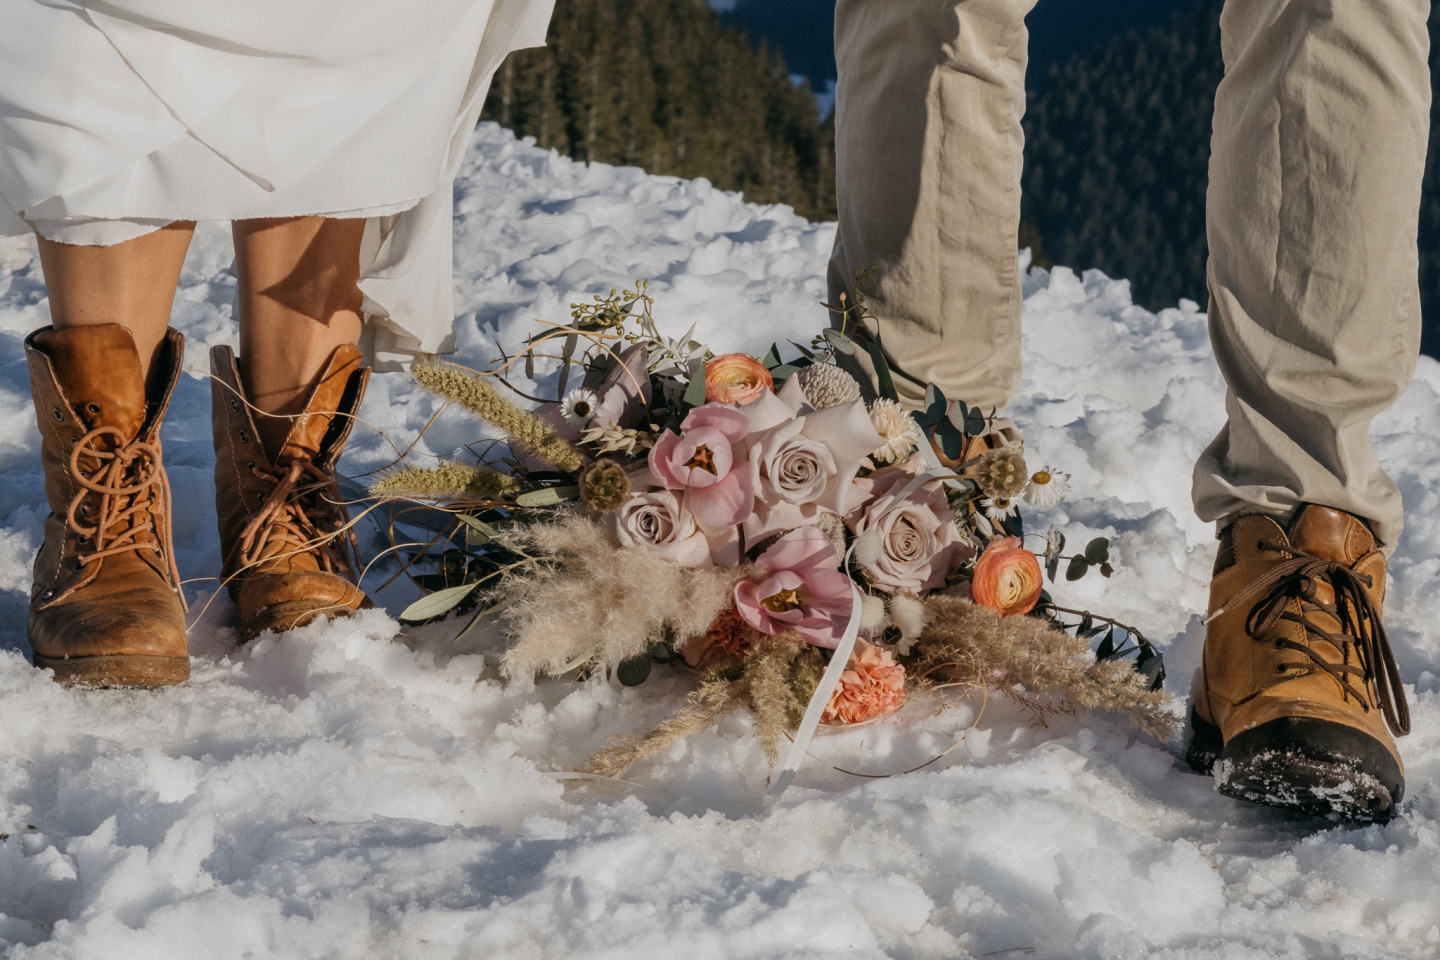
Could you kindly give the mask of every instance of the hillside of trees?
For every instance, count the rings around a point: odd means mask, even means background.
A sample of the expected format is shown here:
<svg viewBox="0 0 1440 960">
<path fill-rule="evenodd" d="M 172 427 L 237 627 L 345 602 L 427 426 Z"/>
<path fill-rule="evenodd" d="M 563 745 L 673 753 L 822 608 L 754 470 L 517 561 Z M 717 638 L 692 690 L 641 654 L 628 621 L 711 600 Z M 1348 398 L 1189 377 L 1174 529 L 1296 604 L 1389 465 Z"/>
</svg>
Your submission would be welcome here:
<svg viewBox="0 0 1440 960">
<path fill-rule="evenodd" d="M 763 43 L 752 48 L 743 32 L 727 27 L 702 0 L 558 0 L 545 48 L 517 52 L 508 58 L 495 79 L 482 116 L 576 159 L 642 167 L 650 173 L 707 178 L 719 188 L 742 191 L 750 202 L 790 204 L 799 214 L 814 219 L 834 218 L 833 131 L 820 123 L 812 93 L 791 83 L 786 64 Z"/>
<path fill-rule="evenodd" d="M 1096 267 L 1112 276 L 1130 278 L 1135 301 L 1153 309 L 1172 305 L 1182 296 L 1204 303 L 1206 247 L 1204 210 L 1214 93 L 1223 73 L 1217 24 L 1223 0 L 1205 0 L 1176 16 L 1170 26 L 1115 39 L 1091 55 L 1054 67 L 1046 77 L 1032 77 L 1025 124 L 1027 135 L 1023 198 L 1024 235 L 1038 240 L 1048 260 L 1082 269 Z M 1420 220 L 1420 286 L 1425 325 L 1422 350 L 1440 357 L 1440 135 L 1440 93 L 1434 102 Z M 1438 4 L 1430 19 L 1432 84 L 1440 84 L 1440 8 Z"/>
</svg>

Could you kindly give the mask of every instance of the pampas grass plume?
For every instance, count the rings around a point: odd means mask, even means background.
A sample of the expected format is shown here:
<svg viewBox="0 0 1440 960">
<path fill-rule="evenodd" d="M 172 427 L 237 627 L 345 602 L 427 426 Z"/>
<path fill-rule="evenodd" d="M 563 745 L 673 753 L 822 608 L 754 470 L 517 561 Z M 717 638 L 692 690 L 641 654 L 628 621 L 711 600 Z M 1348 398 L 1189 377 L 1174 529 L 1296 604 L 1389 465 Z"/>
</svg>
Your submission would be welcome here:
<svg viewBox="0 0 1440 960">
<path fill-rule="evenodd" d="M 517 406 L 482 379 L 450 366 L 418 364 L 412 368 L 413 377 L 427 389 L 459 404 L 498 428 L 536 457 L 566 472 L 577 472 L 583 464 L 583 459 L 578 451 L 532 413 Z"/>
</svg>

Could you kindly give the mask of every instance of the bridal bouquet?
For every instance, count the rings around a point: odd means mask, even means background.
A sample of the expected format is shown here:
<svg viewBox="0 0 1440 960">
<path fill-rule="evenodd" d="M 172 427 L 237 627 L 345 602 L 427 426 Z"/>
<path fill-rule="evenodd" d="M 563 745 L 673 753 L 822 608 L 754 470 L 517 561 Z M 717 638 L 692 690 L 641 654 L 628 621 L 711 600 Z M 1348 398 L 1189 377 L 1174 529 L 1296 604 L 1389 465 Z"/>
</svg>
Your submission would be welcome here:
<svg viewBox="0 0 1440 960">
<path fill-rule="evenodd" d="M 573 307 L 570 324 L 544 324 L 519 353 L 482 372 L 440 364 L 415 368 L 418 382 L 500 430 L 506 447 L 475 461 L 396 469 L 371 489 L 380 498 L 423 502 L 444 512 L 415 564 L 432 568 L 415 579 L 432 592 L 401 615 L 410 623 L 460 613 L 504 618 L 510 641 L 500 665 L 505 676 L 608 672 L 630 687 L 643 684 L 656 666 L 692 671 L 700 682 L 682 712 L 644 737 L 619 739 L 591 760 L 593 771 L 612 776 L 735 708 L 751 708 L 772 765 L 787 735 L 802 749 L 817 724 L 853 725 L 892 713 L 927 686 L 991 687 L 1037 711 L 1097 707 L 1124 712 L 1162 738 L 1173 729 L 1159 653 L 1136 631 L 1107 618 L 1059 607 L 1044 588 L 1064 562 L 1068 579 L 1112 571 L 1104 538 L 1067 557 L 1063 535 L 1051 529 L 1038 553 L 1028 549 L 1017 507 L 1053 505 L 1065 495 L 1067 475 L 1049 467 L 1031 473 L 1014 429 L 930 386 L 924 411 L 908 412 L 896 400 L 880 342 L 859 320 L 864 302 L 839 307 L 845 321 L 783 359 L 776 345 L 764 357 L 716 352 L 687 333 L 673 340 L 661 333 L 644 283 Z M 523 404 L 506 376 L 519 363 L 533 379 L 536 363 L 556 366 L 557 395 Z M 877 370 L 881 396 L 868 403 L 840 358 L 865 350 Z"/>
</svg>

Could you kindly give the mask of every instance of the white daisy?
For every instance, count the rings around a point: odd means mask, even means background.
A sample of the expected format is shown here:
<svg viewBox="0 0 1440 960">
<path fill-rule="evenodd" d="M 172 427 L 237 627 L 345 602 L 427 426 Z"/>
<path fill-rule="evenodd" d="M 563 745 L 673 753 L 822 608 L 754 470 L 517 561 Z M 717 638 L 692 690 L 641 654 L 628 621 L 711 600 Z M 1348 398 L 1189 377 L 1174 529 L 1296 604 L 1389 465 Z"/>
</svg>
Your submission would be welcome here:
<svg viewBox="0 0 1440 960">
<path fill-rule="evenodd" d="M 1052 507 L 1061 502 L 1069 492 L 1069 483 L 1070 475 L 1057 471 L 1047 465 L 1045 468 L 1033 474 L 1023 494 L 1023 498 L 1027 504 L 1041 509 Z"/>
<path fill-rule="evenodd" d="M 561 403 L 561 412 L 566 422 L 577 429 L 582 429 L 588 425 L 598 409 L 600 401 L 598 395 L 592 390 L 582 387 L 569 392 Z"/>
<path fill-rule="evenodd" d="M 1018 512 L 1018 505 L 1013 498 L 993 499 L 984 497 L 980 502 L 981 507 L 988 518 L 993 521 L 998 522 L 1015 516 Z"/>
<path fill-rule="evenodd" d="M 920 426 L 898 402 L 886 399 L 877 399 L 870 408 L 870 415 L 873 425 L 885 444 L 871 455 L 878 463 L 894 463 L 904 460 L 917 448 L 922 439 Z"/>
</svg>

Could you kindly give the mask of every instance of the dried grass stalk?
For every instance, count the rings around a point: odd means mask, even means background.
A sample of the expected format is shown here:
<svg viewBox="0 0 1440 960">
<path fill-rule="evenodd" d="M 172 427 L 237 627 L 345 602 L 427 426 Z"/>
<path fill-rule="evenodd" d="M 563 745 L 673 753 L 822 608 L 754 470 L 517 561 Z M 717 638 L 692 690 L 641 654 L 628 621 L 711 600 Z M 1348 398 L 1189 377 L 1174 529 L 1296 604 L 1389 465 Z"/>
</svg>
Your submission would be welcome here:
<svg viewBox="0 0 1440 960">
<path fill-rule="evenodd" d="M 931 619 L 916 650 L 919 655 L 911 676 L 976 688 L 989 684 L 1005 686 L 1019 682 L 1037 692 L 1057 694 L 1075 707 L 1125 713 L 1142 729 L 1163 741 L 1170 739 L 1180 724 L 1172 709 L 1173 697 L 1162 691 L 1149 691 L 1148 682 L 1128 661 L 1097 662 L 1088 644 L 1035 618 L 1022 616 L 1002 617 L 989 609 L 959 598 L 940 596 L 925 599 Z"/>
<path fill-rule="evenodd" d="M 758 736 L 768 764 L 772 767 L 779 761 L 779 744 L 785 733 L 792 725 L 791 718 L 797 710 L 803 711 L 805 705 L 798 703 L 790 683 L 793 666 L 806 647 L 805 642 L 794 632 L 776 636 L 765 636 L 747 651 L 744 678 L 741 682 L 746 685 L 745 693 L 756 718 Z"/>
<path fill-rule="evenodd" d="M 583 464 L 583 457 L 573 446 L 532 413 L 517 406 L 483 379 L 451 366 L 417 364 L 412 370 L 413 377 L 424 387 L 459 404 L 500 429 L 512 440 L 524 447 L 534 456 L 566 472 L 577 472 Z"/>
<path fill-rule="evenodd" d="M 612 543 L 598 521 L 571 512 L 553 522 L 509 530 L 506 539 L 549 561 L 510 574 L 495 595 L 508 599 L 506 614 L 516 641 L 506 653 L 500 667 L 506 677 L 558 674 L 577 658 L 589 656 L 608 667 L 643 652 L 670 632 L 677 646 L 702 633 L 731 602 L 734 585 L 751 571 L 745 567 L 683 567 L 645 551 L 621 549 Z"/>
<path fill-rule="evenodd" d="M 436 500 L 456 499 L 499 500 L 512 497 L 521 491 L 522 485 L 518 478 L 495 470 L 446 461 L 433 468 L 406 468 L 395 471 L 380 479 L 370 487 L 371 495 L 381 499 L 414 498 Z"/>
<path fill-rule="evenodd" d="M 742 705 L 744 682 L 718 680 L 705 683 L 690 695 L 686 707 L 642 737 L 626 736 L 613 738 L 611 745 L 592 755 L 585 765 L 588 771 L 605 777 L 621 777 L 636 762 L 656 756 L 676 742 L 704 730 L 724 714 Z"/>
</svg>

